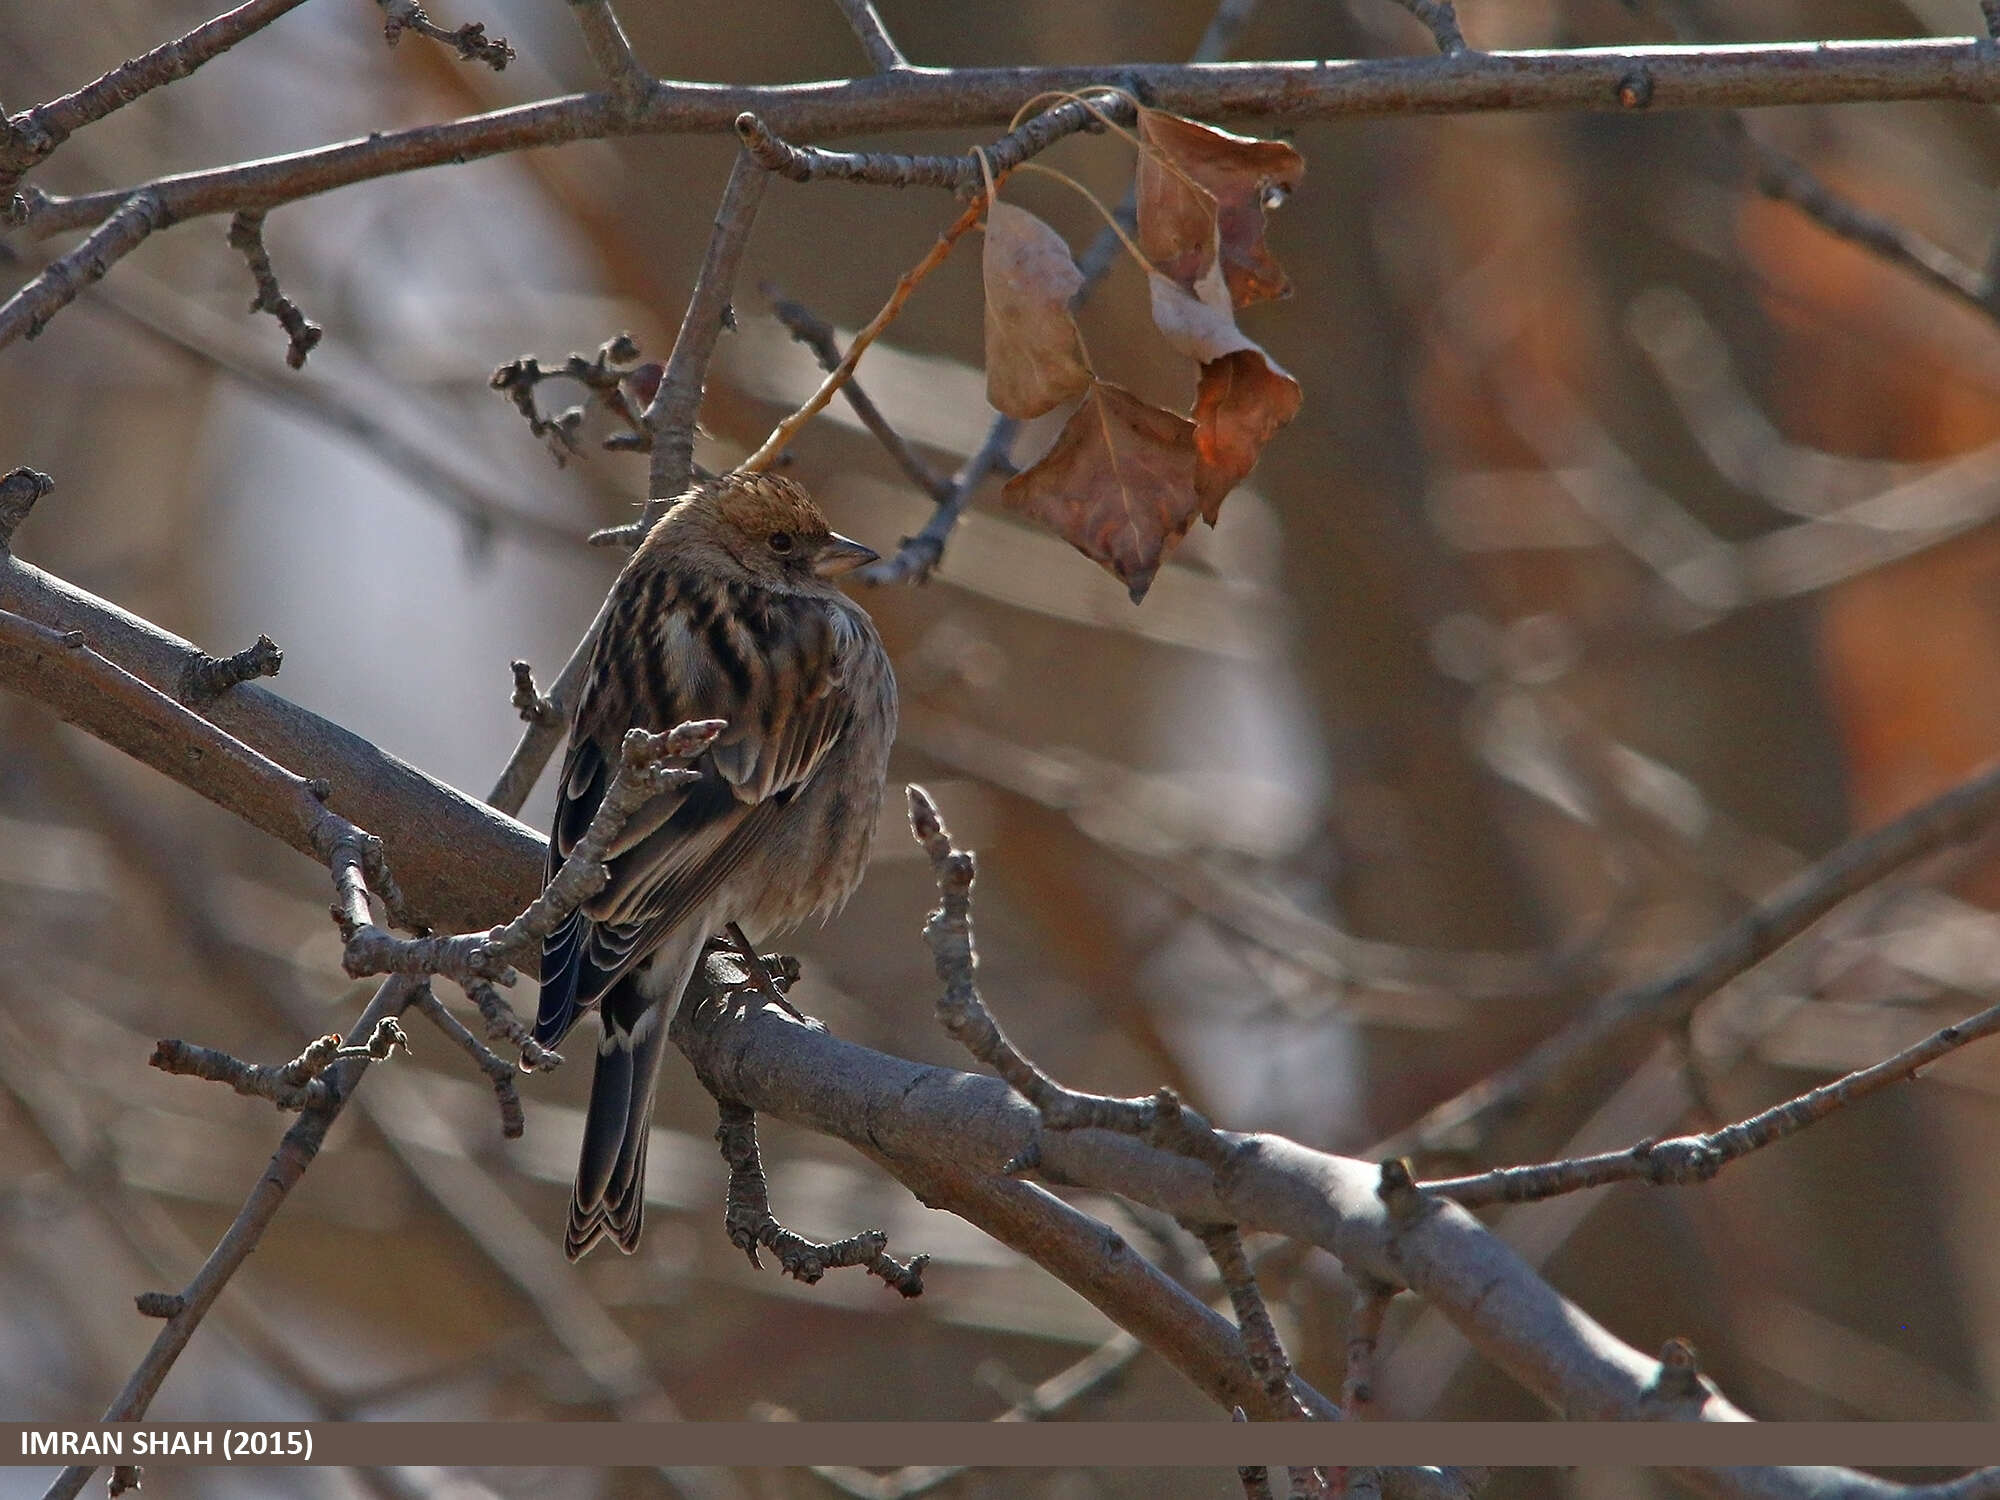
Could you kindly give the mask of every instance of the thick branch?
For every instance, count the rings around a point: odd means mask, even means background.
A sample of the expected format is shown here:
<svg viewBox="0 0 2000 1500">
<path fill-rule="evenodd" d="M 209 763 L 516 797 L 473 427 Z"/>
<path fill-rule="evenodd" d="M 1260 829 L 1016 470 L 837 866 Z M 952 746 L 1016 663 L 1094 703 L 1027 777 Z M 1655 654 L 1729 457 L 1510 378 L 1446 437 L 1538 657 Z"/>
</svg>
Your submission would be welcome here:
<svg viewBox="0 0 2000 1500">
<path fill-rule="evenodd" d="M 526 907 L 539 892 L 546 844 L 539 834 L 427 776 L 350 732 L 247 681 L 200 705 L 203 718 L 281 766 L 299 767 L 334 784 L 327 807 L 380 834 L 416 920 L 437 930 L 480 929 Z M 181 694 L 190 669 L 207 657 L 185 642 L 0 551 L 0 608 L 58 632 L 82 631 L 94 651 L 168 696 Z M 178 727 L 166 733 L 133 719 L 102 689 L 86 657 L 44 644 L 0 653 L 0 686 L 22 693 L 211 799 L 223 785 L 217 766 L 193 757 Z M 231 810 L 319 861 L 295 815 L 295 804 L 259 793 L 248 804 L 228 803 Z"/>
<path fill-rule="evenodd" d="M 612 96 L 621 109 L 630 110 L 639 104 L 652 80 L 638 59 L 609 0 L 568 0 L 594 61 L 610 86 Z"/>
<path fill-rule="evenodd" d="M 623 134 L 727 134 L 746 110 L 786 137 L 823 138 L 901 130 L 1006 125 L 1024 100 L 1038 94 L 1116 85 L 1137 89 L 1160 107 L 1208 118 L 1281 120 L 1495 111 L 1628 109 L 1635 77 L 1647 80 L 1646 107 L 1657 110 L 1933 99 L 2000 102 L 2000 58 L 1985 39 L 1900 39 L 1703 47 L 1673 46 L 1477 53 L 1443 57 L 1316 61 L 951 69 L 906 68 L 865 78 L 758 87 L 655 81 L 637 112 L 623 114 L 609 93 L 568 96 L 276 157 L 163 178 L 152 184 L 173 220 L 277 204 L 374 178 L 527 148 Z M 98 224 L 137 188 L 70 196 L 29 195 L 25 219 L 37 235 Z"/>
</svg>

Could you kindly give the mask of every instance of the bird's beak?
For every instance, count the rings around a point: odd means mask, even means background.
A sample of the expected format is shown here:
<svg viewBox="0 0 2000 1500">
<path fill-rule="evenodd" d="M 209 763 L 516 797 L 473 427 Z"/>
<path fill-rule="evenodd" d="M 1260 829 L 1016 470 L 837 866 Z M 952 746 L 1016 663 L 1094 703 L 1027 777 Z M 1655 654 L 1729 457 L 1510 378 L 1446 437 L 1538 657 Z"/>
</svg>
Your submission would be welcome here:
<svg viewBox="0 0 2000 1500">
<path fill-rule="evenodd" d="M 863 565 L 878 560 L 879 554 L 871 548 L 835 533 L 829 535 L 814 557 L 814 572 L 822 577 L 835 577 L 849 572 Z"/>
</svg>

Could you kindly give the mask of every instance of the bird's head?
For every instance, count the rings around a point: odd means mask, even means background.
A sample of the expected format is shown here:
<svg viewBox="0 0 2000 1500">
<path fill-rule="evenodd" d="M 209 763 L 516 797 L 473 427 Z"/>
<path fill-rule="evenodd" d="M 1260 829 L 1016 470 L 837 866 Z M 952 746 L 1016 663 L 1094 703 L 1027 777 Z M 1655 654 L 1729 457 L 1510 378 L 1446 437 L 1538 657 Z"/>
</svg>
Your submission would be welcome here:
<svg viewBox="0 0 2000 1500">
<path fill-rule="evenodd" d="M 821 590 L 829 580 L 877 558 L 875 551 L 833 532 L 821 509 L 802 486 L 789 479 L 771 474 L 738 472 L 699 485 L 672 508 L 647 540 L 647 551 L 657 547 L 680 553 L 702 551 L 718 566 L 740 572 L 760 585 L 788 592 Z"/>
</svg>

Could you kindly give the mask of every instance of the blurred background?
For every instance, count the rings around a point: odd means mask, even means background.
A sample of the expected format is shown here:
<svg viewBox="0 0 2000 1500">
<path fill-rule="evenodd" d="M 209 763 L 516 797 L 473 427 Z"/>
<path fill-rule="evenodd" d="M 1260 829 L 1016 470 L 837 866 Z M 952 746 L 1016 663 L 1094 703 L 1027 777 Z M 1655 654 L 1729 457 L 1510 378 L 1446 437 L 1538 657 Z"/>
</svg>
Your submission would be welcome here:
<svg viewBox="0 0 2000 1500">
<path fill-rule="evenodd" d="M 1219 1121 L 1355 1154 L 1506 1060 L 1612 984 L 1656 970 L 1832 845 L 1963 778 L 2000 747 L 2000 325 L 1754 190 L 1759 150 L 1783 150 L 1840 191 L 1980 265 L 1999 221 L 2000 131 L 1988 109 L 1907 105 L 1696 115 L 1357 120 L 1290 131 L 1310 168 L 1271 231 L 1296 293 L 1243 321 L 1306 388 L 1304 412 L 1135 609 L 1116 580 L 982 496 L 929 586 L 867 594 L 897 663 L 907 712 L 891 783 L 922 779 L 980 859 L 984 991 L 1025 1049 L 1073 1086 L 1128 1094 L 1171 1081 Z M 16 538 L 22 557 L 224 655 L 268 631 L 287 653 L 274 689 L 479 796 L 515 744 L 509 658 L 554 677 L 619 562 L 581 540 L 643 499 L 644 458 L 595 449 L 559 467 L 486 377 L 506 360 L 590 351 L 621 329 L 665 355 L 731 158 L 725 141 L 648 139 L 574 146 L 372 183 L 275 211 L 266 237 L 285 290 L 327 334 L 299 374 L 216 218 L 157 235 L 0 367 L 0 465 L 33 464 L 60 484 Z M 847 1272 L 809 1289 L 749 1266 L 724 1237 L 713 1106 L 676 1055 L 659 1114 L 643 1253 L 564 1265 L 558 1243 L 589 1069 L 532 1080 L 526 1139 L 503 1142 L 488 1089 L 439 1036 L 413 1024 L 414 1058 L 380 1069 L 161 1392 L 158 1418 L 988 1418 L 1041 1393 L 1066 1419 L 1223 1417 L 1056 1281 L 830 1143 L 766 1123 L 775 1212 L 807 1234 L 887 1228 L 893 1253 L 934 1257 L 919 1302 Z M 353 1019 L 319 869 L 11 696 L 0 722 L 0 1413 L 47 1422 L 99 1412 L 154 1335 L 131 1294 L 183 1283 L 253 1184 L 284 1126 L 267 1105 L 144 1066 L 154 1038 L 174 1035 L 273 1063 Z M 1492 1216 L 1559 1289 L 1642 1350 L 1686 1335 L 1729 1395 L 1765 1419 L 1991 1419 L 2000 1413 L 2000 1053 L 1976 1048 L 1695 1190 L 1612 1189 Z M 1600 1150 L 1753 1112 L 1983 1006 L 2000 971 L 1993 850 L 1974 846 L 1871 895 L 1705 1006 L 1686 1033 L 1618 1057 L 1481 1148 L 1482 1162 Z M 524 0 L 450 0 L 437 21 L 482 20 L 520 55 L 498 76 L 413 36 L 386 50 L 373 5 L 304 7 L 197 74 L 72 139 L 35 180 L 87 190 L 596 86 L 566 8 Z M 818 381 L 756 289 L 765 280 L 851 332 L 956 212 L 943 193 L 777 182 L 766 197 L 704 410 L 703 463 L 727 467 Z M 1228 1472 L 938 1475 L 257 1471 L 254 1477 L 155 1469 L 147 1494 L 711 1496 L 1228 1496 Z M 934 894 L 893 796 L 869 880 L 838 923 L 802 938 L 803 1004 L 856 1042 L 953 1066 L 918 929 Z M 1973 4 L 1482 0 L 1461 17 L 1476 48 L 1967 33 Z M 1207 3 L 885 4 L 910 58 L 933 65 L 1184 59 L 1210 16 Z M 968 246 L 927 282 L 860 371 L 865 389 L 941 471 L 985 435 L 977 253 Z M 624 7 L 639 55 L 663 76 L 752 82 L 863 71 L 835 5 L 771 0 L 750 10 Z M 186 0 L 92 0 L 87 9 L 0 0 L 0 95 L 15 110 L 70 89 L 209 14 Z M 1408 1298 L 1392 1309 L 1378 1386 L 1389 1417 L 1536 1418 L 1536 1403 Z M 792 454 L 842 530 L 888 552 L 930 505 L 838 404 Z M 1417 54 L 1429 35 L 1389 0 L 1264 0 L 1234 48 L 1246 59 Z M 1302 1374 L 1338 1390 L 1349 1288 L 1329 1258 L 1253 1246 Z M 1144 286 L 1126 266 L 1084 315 L 1091 348 L 1144 395 L 1189 396 L 1143 358 Z M 1082 1205 L 1211 1295 L 1200 1247 L 1155 1217 L 1086 1196 Z M 1643 1475 L 1507 1473 L 1491 1496 L 1649 1497 Z M 1048 158 L 1115 203 L 1131 153 L 1109 138 L 1069 141 Z M 1007 190 L 1083 244 L 1097 222 L 1073 197 L 1021 178 Z M 0 279 L 18 285 L 53 247 L 15 241 Z M 9 1470 L 0 1491 L 37 1494 L 48 1476 Z"/>
</svg>

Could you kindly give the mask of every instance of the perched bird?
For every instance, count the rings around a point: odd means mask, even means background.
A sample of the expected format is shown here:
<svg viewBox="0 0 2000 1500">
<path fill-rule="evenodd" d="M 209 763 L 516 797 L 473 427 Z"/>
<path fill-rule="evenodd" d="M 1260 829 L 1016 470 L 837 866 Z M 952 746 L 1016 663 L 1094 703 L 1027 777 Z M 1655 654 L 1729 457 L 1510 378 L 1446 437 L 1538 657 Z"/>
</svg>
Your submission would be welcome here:
<svg viewBox="0 0 2000 1500">
<path fill-rule="evenodd" d="M 877 554 L 837 534 L 802 486 L 769 474 L 731 474 L 695 487 L 662 516 L 617 580 L 573 718 L 550 842 L 550 877 L 585 832 L 616 771 L 623 735 L 634 726 L 659 733 L 688 720 L 721 719 L 728 725 L 692 765 L 700 777 L 643 805 L 612 847 L 607 885 L 545 941 L 535 1041 L 553 1047 L 586 1010 L 598 1009 L 602 1028 L 564 1249 L 575 1261 L 607 1233 L 629 1254 L 641 1234 L 645 1154 L 657 1076 L 672 1015 L 709 939 L 735 922 L 759 943 L 842 906 L 864 873 L 897 722 L 897 689 L 887 655 L 870 617 L 831 581 Z"/>
</svg>

